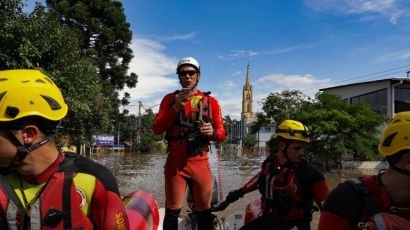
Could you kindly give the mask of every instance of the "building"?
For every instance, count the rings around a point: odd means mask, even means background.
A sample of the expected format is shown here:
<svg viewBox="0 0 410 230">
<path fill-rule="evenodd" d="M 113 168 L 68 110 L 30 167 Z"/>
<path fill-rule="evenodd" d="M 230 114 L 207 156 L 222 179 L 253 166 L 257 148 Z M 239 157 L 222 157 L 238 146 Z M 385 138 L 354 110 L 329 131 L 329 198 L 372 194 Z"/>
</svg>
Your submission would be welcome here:
<svg viewBox="0 0 410 230">
<path fill-rule="evenodd" d="M 247 67 L 245 85 L 244 83 L 242 94 L 242 102 L 241 121 L 235 121 L 227 128 L 228 134 L 228 143 L 237 144 L 241 144 L 243 137 L 251 132 L 251 127 L 257 120 L 255 113 L 253 111 L 253 92 L 250 75 L 250 67 L 248 63 Z M 256 133 L 258 142 L 257 146 L 262 148 L 266 148 L 266 142 L 270 140 L 275 131 L 275 124 L 270 124 L 265 127 L 263 127 Z"/>
<path fill-rule="evenodd" d="M 396 113 L 404 111 L 410 111 L 410 78 L 389 78 L 391 79 L 386 79 L 364 82 L 350 84 L 320 89 L 320 91 L 331 93 L 339 96 L 350 104 L 359 103 L 367 103 L 377 112 L 387 117 L 392 117 Z"/>
<path fill-rule="evenodd" d="M 267 147 L 267 142 L 271 139 L 275 132 L 276 128 L 276 124 L 269 124 L 265 126 L 260 128 L 257 133 L 257 141 L 258 139 L 257 147 L 264 149 Z"/>
<path fill-rule="evenodd" d="M 251 130 L 250 131 L 252 124 L 256 121 L 256 117 L 253 111 L 253 94 L 252 85 L 250 82 L 250 67 L 248 63 L 247 68 L 245 85 L 243 86 L 242 97 L 242 105 L 241 120 L 243 124 L 243 130 L 244 134 L 249 134 Z"/>
</svg>

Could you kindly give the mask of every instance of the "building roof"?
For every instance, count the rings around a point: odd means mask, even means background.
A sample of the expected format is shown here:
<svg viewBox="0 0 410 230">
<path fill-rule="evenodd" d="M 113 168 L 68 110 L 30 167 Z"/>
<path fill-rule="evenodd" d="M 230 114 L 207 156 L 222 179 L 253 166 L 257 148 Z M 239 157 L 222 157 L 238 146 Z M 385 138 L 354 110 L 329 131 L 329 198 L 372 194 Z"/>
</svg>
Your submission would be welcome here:
<svg viewBox="0 0 410 230">
<path fill-rule="evenodd" d="M 321 91 L 323 91 L 337 88 L 341 88 L 348 87 L 356 85 L 365 84 L 373 83 L 387 81 L 401 81 L 401 80 L 410 82 L 410 78 L 389 78 L 387 79 L 383 79 L 371 81 L 367 81 L 354 83 L 344 85 L 340 85 L 326 88 L 322 88 L 318 90 Z"/>
</svg>

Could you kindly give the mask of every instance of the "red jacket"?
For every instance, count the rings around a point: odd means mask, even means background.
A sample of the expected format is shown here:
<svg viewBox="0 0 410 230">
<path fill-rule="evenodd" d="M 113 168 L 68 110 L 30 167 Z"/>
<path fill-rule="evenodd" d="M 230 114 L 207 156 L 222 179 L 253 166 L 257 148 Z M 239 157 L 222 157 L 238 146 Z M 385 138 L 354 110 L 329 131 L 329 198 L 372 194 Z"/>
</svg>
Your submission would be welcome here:
<svg viewBox="0 0 410 230">
<path fill-rule="evenodd" d="M 309 225 L 313 208 L 313 201 L 315 201 L 318 207 L 322 210 L 322 204 L 327 197 L 329 192 L 328 187 L 323 174 L 318 171 L 304 161 L 295 168 L 279 167 L 277 157 L 269 157 L 262 165 L 262 170 L 240 189 L 243 194 L 259 189 L 262 196 L 262 204 L 263 214 L 269 217 L 277 218 L 276 221 L 306 221 L 306 224 Z M 283 190 L 279 190 L 275 186 L 279 184 L 285 183 L 290 185 L 288 186 L 282 185 Z M 293 181 L 281 180 L 290 177 L 290 173 L 293 174 Z"/>
<path fill-rule="evenodd" d="M 333 190 L 325 202 L 324 209 L 321 215 L 319 223 L 319 230 L 325 230 L 329 229 L 336 230 L 359 229 L 378 229 L 376 224 L 379 220 L 383 220 L 384 229 L 396 229 L 398 230 L 410 228 L 410 204 L 395 204 L 388 192 L 377 176 L 367 176 L 360 179 L 368 190 L 364 194 L 356 185 L 351 182 L 347 181 L 341 184 Z M 366 197 L 370 198 L 366 202 Z M 372 210 L 366 206 L 370 206 Z M 388 212 L 396 212 L 394 214 Z M 366 205 L 368 201 L 370 204 Z"/>
<path fill-rule="evenodd" d="M 222 142 L 226 136 L 222 118 L 221 109 L 218 102 L 214 97 L 207 95 L 200 91 L 198 91 L 194 96 L 190 104 L 186 102 L 185 109 L 181 111 L 185 114 L 182 115 L 190 122 L 193 122 L 192 114 L 198 109 L 192 107 L 195 99 L 207 97 L 209 98 L 209 103 L 208 107 L 210 108 L 209 115 L 214 130 L 214 134 L 207 138 L 211 141 L 218 142 Z M 153 129 L 156 134 L 160 134 L 166 132 L 167 136 L 175 135 L 175 130 L 179 129 L 178 125 L 180 118 L 180 113 L 174 110 L 173 106 L 175 93 L 170 93 L 164 97 L 161 103 L 159 111 L 156 116 L 153 125 Z M 187 142 L 186 138 L 182 138 L 179 140 L 168 140 L 168 148 L 169 158 L 196 160 L 208 159 L 207 152 L 205 151 L 198 155 L 194 156 L 188 156 L 187 151 Z"/>
<path fill-rule="evenodd" d="M 33 229 L 129 229 L 128 222 L 124 206 L 119 195 L 117 184 L 112 174 L 104 167 L 86 158 L 76 155 L 61 155 L 57 161 L 38 177 L 24 178 L 12 172 L 6 176 L 0 175 L 0 229 L 30 229 L 28 225 Z M 21 201 L 26 199 L 29 201 L 29 205 Z M 31 189 L 36 188 L 35 194 Z M 20 192 L 24 189 L 24 193 Z"/>
</svg>

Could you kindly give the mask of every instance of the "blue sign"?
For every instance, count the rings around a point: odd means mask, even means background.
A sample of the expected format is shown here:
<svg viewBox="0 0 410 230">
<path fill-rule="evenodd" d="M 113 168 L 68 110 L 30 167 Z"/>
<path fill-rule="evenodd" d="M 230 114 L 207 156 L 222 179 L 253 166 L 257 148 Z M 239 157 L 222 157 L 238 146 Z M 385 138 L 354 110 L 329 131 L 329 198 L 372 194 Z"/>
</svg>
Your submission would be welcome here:
<svg viewBox="0 0 410 230">
<path fill-rule="evenodd" d="M 100 147 L 104 146 L 108 146 L 110 147 L 114 146 L 114 136 L 109 134 L 98 134 L 100 135 L 95 135 L 95 146 Z"/>
</svg>

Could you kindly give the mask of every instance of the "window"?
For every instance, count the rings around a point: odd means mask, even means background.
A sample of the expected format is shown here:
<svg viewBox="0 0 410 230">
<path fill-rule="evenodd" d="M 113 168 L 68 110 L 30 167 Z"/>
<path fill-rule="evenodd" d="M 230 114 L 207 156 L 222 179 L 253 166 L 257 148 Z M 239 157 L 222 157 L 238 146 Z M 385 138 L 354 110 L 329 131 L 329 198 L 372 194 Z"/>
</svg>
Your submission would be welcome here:
<svg viewBox="0 0 410 230">
<path fill-rule="evenodd" d="M 396 87 L 394 90 L 395 94 L 395 102 L 394 100 L 395 106 L 394 105 L 395 110 L 395 113 L 406 111 L 410 111 L 410 88 L 400 88 Z"/>
<path fill-rule="evenodd" d="M 385 116 L 387 115 L 387 89 L 384 89 L 380 90 L 365 94 L 350 98 L 351 104 L 360 103 L 364 103 L 369 104 L 370 107 L 377 112 Z"/>
</svg>

